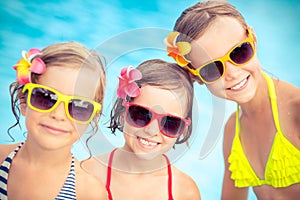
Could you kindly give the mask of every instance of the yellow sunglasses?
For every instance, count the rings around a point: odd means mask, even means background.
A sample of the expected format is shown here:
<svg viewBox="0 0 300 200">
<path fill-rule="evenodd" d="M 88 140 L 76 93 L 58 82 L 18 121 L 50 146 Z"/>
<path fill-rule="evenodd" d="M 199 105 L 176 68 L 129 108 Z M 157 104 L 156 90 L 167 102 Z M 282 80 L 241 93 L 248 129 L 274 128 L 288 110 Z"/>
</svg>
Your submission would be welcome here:
<svg viewBox="0 0 300 200">
<path fill-rule="evenodd" d="M 65 95 L 52 88 L 43 85 L 32 83 L 27 83 L 22 90 L 23 94 L 27 92 L 27 103 L 29 107 L 33 110 L 44 113 L 53 111 L 60 103 L 60 102 L 64 102 L 65 106 L 66 115 L 70 120 L 80 124 L 87 124 L 91 122 L 95 115 L 95 114 L 100 112 L 101 108 L 101 104 L 86 98 L 75 96 L 71 96 Z"/>
<path fill-rule="evenodd" d="M 187 66 L 187 69 L 194 75 L 198 77 L 206 84 L 211 84 L 217 81 L 224 76 L 226 67 L 225 66 L 225 62 L 228 61 L 235 65 L 236 66 L 241 66 L 247 63 L 253 58 L 255 54 L 254 39 L 249 27 L 247 27 L 246 30 L 248 37 L 244 40 L 239 43 L 229 50 L 223 57 L 212 60 L 204 64 L 196 69 L 190 68 L 192 67 Z"/>
</svg>

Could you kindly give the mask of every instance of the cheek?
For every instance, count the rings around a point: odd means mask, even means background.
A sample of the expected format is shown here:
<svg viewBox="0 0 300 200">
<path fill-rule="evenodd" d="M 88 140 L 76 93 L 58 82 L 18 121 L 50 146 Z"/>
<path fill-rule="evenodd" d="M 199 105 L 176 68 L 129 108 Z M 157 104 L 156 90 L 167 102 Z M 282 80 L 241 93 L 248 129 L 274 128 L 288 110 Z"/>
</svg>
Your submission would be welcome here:
<svg viewBox="0 0 300 200">
<path fill-rule="evenodd" d="M 133 134 L 139 131 L 142 131 L 142 128 L 137 128 L 132 126 L 125 121 L 123 128 L 123 132 L 129 134 Z"/>
<path fill-rule="evenodd" d="M 226 93 L 225 92 L 224 86 L 222 80 L 220 80 L 212 84 L 206 84 L 207 89 L 211 92 L 210 93 L 214 95 L 215 96 L 222 98 L 224 98 Z"/>
<path fill-rule="evenodd" d="M 29 106 L 24 106 L 22 109 L 24 110 L 22 111 L 24 114 L 26 121 L 33 121 L 37 122 L 41 120 L 38 120 L 46 113 L 41 113 L 33 110 L 28 107 Z"/>
<path fill-rule="evenodd" d="M 260 73 L 262 69 L 261 66 L 261 65 L 258 59 L 257 55 L 255 55 L 255 57 L 248 63 L 242 67 L 244 70 L 249 71 L 253 73 L 257 73 L 258 72 Z"/>
<path fill-rule="evenodd" d="M 168 146 L 173 147 L 174 146 L 177 139 L 178 138 L 171 138 L 164 136 L 164 140 L 167 145 L 168 143 Z"/>
<path fill-rule="evenodd" d="M 35 130 L 38 126 L 39 122 L 40 124 L 41 119 L 45 113 L 40 113 L 30 109 L 31 108 L 25 107 L 24 110 L 25 123 L 27 131 L 30 132 L 33 130 Z"/>
<path fill-rule="evenodd" d="M 262 68 L 258 60 L 256 59 L 255 58 L 254 67 L 255 65 L 254 69 L 255 71 L 261 73 Z"/>
<path fill-rule="evenodd" d="M 83 136 L 82 135 L 87 129 L 89 125 L 87 124 L 77 124 L 72 122 L 74 127 L 74 131 L 75 130 L 78 132 L 79 136 Z M 88 131 L 91 132 L 92 132 L 92 130 Z"/>
</svg>

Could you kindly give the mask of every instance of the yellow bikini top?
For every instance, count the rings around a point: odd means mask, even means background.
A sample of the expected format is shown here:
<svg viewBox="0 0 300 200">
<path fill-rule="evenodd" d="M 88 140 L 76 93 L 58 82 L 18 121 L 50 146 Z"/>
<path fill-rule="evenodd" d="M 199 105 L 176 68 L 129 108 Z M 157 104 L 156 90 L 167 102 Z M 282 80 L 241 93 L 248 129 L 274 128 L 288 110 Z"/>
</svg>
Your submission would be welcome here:
<svg viewBox="0 0 300 200">
<path fill-rule="evenodd" d="M 252 168 L 243 150 L 239 136 L 240 131 L 239 116 L 239 105 L 237 106 L 236 117 L 236 133 L 233 142 L 230 157 L 229 155 L 228 161 L 230 165 L 229 169 L 232 173 L 230 178 L 234 180 L 236 188 L 237 187 L 259 186 L 265 184 L 270 185 L 276 188 L 281 187 L 286 187 L 296 183 L 300 183 L 300 150 L 296 148 L 293 144 L 289 142 L 282 132 L 280 127 L 276 97 L 276 93 L 273 81 L 270 77 L 263 73 L 268 85 L 269 94 L 271 102 L 272 111 L 275 125 L 277 130 L 266 166 L 263 180 L 259 179 Z"/>
</svg>

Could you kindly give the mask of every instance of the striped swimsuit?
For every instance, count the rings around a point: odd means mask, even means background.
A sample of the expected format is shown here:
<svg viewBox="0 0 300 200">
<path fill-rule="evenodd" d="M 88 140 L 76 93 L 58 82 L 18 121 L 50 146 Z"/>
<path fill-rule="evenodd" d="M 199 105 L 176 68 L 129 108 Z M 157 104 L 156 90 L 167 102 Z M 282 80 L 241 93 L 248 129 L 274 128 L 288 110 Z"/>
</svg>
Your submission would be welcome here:
<svg viewBox="0 0 300 200">
<path fill-rule="evenodd" d="M 71 167 L 67 178 L 62 188 L 59 193 L 55 199 L 56 200 L 76 200 L 75 179 L 75 165 L 74 156 L 72 156 L 72 158 Z M 15 150 L 11 152 L 1 165 L 0 168 L 0 199 L 3 200 L 7 200 L 7 180 L 9 172 L 10 166 L 14 157 L 19 150 L 23 144 L 22 142 Z"/>
</svg>

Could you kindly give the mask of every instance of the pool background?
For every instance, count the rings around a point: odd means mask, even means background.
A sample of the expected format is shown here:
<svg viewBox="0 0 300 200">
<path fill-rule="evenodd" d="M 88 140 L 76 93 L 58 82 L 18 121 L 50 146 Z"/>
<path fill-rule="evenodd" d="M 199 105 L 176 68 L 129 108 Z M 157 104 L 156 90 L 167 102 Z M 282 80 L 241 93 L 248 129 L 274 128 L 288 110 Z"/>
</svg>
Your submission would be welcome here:
<svg viewBox="0 0 300 200">
<path fill-rule="evenodd" d="M 70 0 L 60 1 L 22 1 L 13 0 L 0 2 L 0 47 L 1 51 L 0 68 L 0 94 L 1 102 L 0 107 L 1 117 L 0 124 L 1 130 L 0 143 L 7 143 L 11 141 L 7 134 L 7 128 L 15 122 L 10 109 L 10 101 L 8 89 L 9 84 L 15 80 L 15 72 L 11 67 L 20 59 L 21 51 L 36 47 L 41 49 L 51 43 L 76 40 L 90 48 L 96 48 L 117 37 L 131 31 L 135 33 L 141 29 L 153 28 L 157 30 L 172 30 L 175 21 L 183 10 L 198 1 L 176 1 L 171 0 L 161 1 L 122 1 L 112 0 L 108 2 L 87 0 L 83 1 Z M 300 54 L 299 44 L 300 22 L 300 2 L 291 0 L 286 1 L 272 0 L 262 1 L 258 0 L 246 1 L 231 0 L 230 2 L 240 10 L 246 19 L 247 23 L 255 29 L 258 40 L 258 55 L 265 70 L 270 71 L 277 77 L 300 87 L 300 69 L 297 59 Z M 197 125 L 190 147 L 181 158 L 173 164 L 191 176 L 200 188 L 202 199 L 219 199 L 221 194 L 222 178 L 224 169 L 222 151 L 222 131 L 214 133 L 215 140 L 211 141 L 203 153 L 203 146 L 209 142 L 206 138 L 212 125 L 212 118 L 215 114 L 213 109 L 214 105 L 221 105 L 221 119 L 218 123 L 222 126 L 229 115 L 234 111 L 235 105 L 231 102 L 226 102 L 213 98 L 203 86 L 195 85 L 196 105 L 198 112 L 195 120 Z M 160 47 L 153 49 L 141 49 L 121 55 L 111 62 L 108 69 L 108 88 L 104 107 L 108 108 L 113 97 L 116 87 L 116 77 L 120 68 L 130 64 L 135 66 L 143 60 L 157 57 L 172 61 Z M 81 160 L 88 155 L 80 141 L 73 148 L 74 154 Z M 112 137 L 101 122 L 101 131 L 107 140 L 112 140 L 113 145 L 122 143 L 121 137 Z M 13 135 L 16 141 L 24 140 L 25 131 L 24 126 L 21 132 L 17 127 L 13 130 Z M 99 148 L 104 151 L 109 151 L 109 146 L 92 147 Z M 257 199 L 251 192 L 248 199 Z M 155 40 L 151 38 L 145 36 L 145 40 Z M 123 41 L 135 43 L 134 37 L 132 41 Z"/>
</svg>

